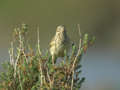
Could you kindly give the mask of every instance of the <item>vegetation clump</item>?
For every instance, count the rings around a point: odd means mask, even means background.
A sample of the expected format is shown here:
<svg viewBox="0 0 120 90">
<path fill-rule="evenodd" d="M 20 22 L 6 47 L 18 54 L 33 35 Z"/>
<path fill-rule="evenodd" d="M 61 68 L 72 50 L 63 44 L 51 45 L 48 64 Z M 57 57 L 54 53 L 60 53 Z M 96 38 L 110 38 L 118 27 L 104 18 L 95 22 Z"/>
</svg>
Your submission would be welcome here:
<svg viewBox="0 0 120 90">
<path fill-rule="evenodd" d="M 81 64 L 80 62 L 82 58 L 82 56 L 86 51 L 89 46 L 93 43 L 95 38 L 88 39 L 88 34 L 83 35 L 83 37 L 80 37 L 80 40 L 79 47 L 73 46 L 72 49 L 73 49 L 70 56 L 67 56 L 65 52 L 64 56 L 64 60 L 58 64 L 52 64 L 52 58 L 47 51 L 43 57 L 41 50 L 40 51 L 39 31 L 38 34 L 38 39 L 37 48 L 35 49 L 30 48 L 28 44 L 26 44 L 25 39 L 28 28 L 29 27 L 25 24 L 22 24 L 21 27 L 15 28 L 14 33 L 14 39 L 12 43 L 11 41 L 11 48 L 9 49 L 10 61 L 2 65 L 5 67 L 3 67 L 5 71 L 1 73 L 0 78 L 1 79 L 0 84 L 0 89 L 3 90 L 78 90 L 80 89 L 83 82 L 84 82 L 85 78 L 80 76 L 81 72 Z M 78 28 L 80 32 L 79 24 L 78 27 Z"/>
</svg>

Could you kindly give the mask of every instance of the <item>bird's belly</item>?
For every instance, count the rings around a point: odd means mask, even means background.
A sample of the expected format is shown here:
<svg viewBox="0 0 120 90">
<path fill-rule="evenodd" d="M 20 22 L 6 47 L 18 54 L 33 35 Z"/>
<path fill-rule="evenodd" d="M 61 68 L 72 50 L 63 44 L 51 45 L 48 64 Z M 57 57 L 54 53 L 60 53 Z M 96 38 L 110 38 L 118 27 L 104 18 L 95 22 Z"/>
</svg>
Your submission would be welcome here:
<svg viewBox="0 0 120 90">
<path fill-rule="evenodd" d="M 51 46 L 50 51 L 51 55 L 62 56 L 64 55 L 64 45 L 57 45 L 52 47 Z"/>
</svg>

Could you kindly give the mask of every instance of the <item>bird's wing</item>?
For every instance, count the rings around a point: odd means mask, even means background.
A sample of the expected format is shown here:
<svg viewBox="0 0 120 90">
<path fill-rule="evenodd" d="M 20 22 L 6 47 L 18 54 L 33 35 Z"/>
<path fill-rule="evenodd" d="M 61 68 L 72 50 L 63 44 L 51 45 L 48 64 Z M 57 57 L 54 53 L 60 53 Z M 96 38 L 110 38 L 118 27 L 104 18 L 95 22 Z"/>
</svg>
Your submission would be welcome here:
<svg viewBox="0 0 120 90">
<path fill-rule="evenodd" d="M 50 43 L 49 42 L 49 47 L 53 47 L 51 46 L 55 45 L 55 41 L 53 37 Z"/>
</svg>

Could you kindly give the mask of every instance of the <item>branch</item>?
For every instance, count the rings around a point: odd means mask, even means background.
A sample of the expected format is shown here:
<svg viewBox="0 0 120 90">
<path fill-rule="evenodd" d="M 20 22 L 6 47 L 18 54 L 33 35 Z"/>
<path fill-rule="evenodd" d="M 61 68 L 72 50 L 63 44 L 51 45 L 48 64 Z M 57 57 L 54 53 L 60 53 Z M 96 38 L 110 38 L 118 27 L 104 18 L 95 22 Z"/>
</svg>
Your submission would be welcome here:
<svg viewBox="0 0 120 90">
<path fill-rule="evenodd" d="M 9 51 L 10 59 L 10 64 L 14 66 L 14 53 L 13 46 L 13 42 L 11 42 L 11 47 Z"/>
<path fill-rule="evenodd" d="M 40 67 L 41 77 L 41 87 L 43 83 L 42 76 L 43 78 L 43 76 L 41 64 L 41 62 L 38 63 L 40 63 Z"/>
<path fill-rule="evenodd" d="M 76 56 L 73 63 L 71 71 L 72 71 L 72 79 L 71 84 L 72 82 L 71 86 L 71 90 L 73 89 L 74 79 L 74 72 L 75 64 L 78 58 L 81 53 L 81 45 L 82 41 L 81 36 L 80 25 L 78 23 L 78 28 L 80 37 L 79 44 L 79 48 Z"/>
<path fill-rule="evenodd" d="M 52 80 L 51 82 L 50 75 L 48 73 L 48 67 L 47 69 L 47 75 L 50 85 L 50 89 L 52 86 Z"/>
<path fill-rule="evenodd" d="M 39 27 L 37 28 L 38 38 L 38 50 L 40 57 L 42 55 L 41 52 L 40 48 L 40 44 L 39 33 Z"/>
</svg>

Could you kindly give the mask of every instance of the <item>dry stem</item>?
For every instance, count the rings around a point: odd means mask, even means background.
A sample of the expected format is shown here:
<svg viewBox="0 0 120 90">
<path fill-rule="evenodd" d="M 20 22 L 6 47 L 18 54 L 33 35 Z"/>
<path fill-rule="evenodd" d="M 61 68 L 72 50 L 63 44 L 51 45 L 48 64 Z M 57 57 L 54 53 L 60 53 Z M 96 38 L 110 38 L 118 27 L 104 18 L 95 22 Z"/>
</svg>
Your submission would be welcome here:
<svg viewBox="0 0 120 90">
<path fill-rule="evenodd" d="M 79 35 L 80 35 L 79 48 L 76 56 L 73 63 L 71 71 L 72 71 L 72 77 L 71 86 L 71 90 L 73 90 L 74 78 L 74 72 L 75 64 L 77 60 L 81 53 L 81 45 L 82 41 L 81 36 L 80 25 L 78 24 Z"/>
<path fill-rule="evenodd" d="M 41 58 L 42 53 L 41 55 L 40 44 L 39 33 L 39 27 L 37 28 L 38 38 L 38 51 Z"/>
</svg>

